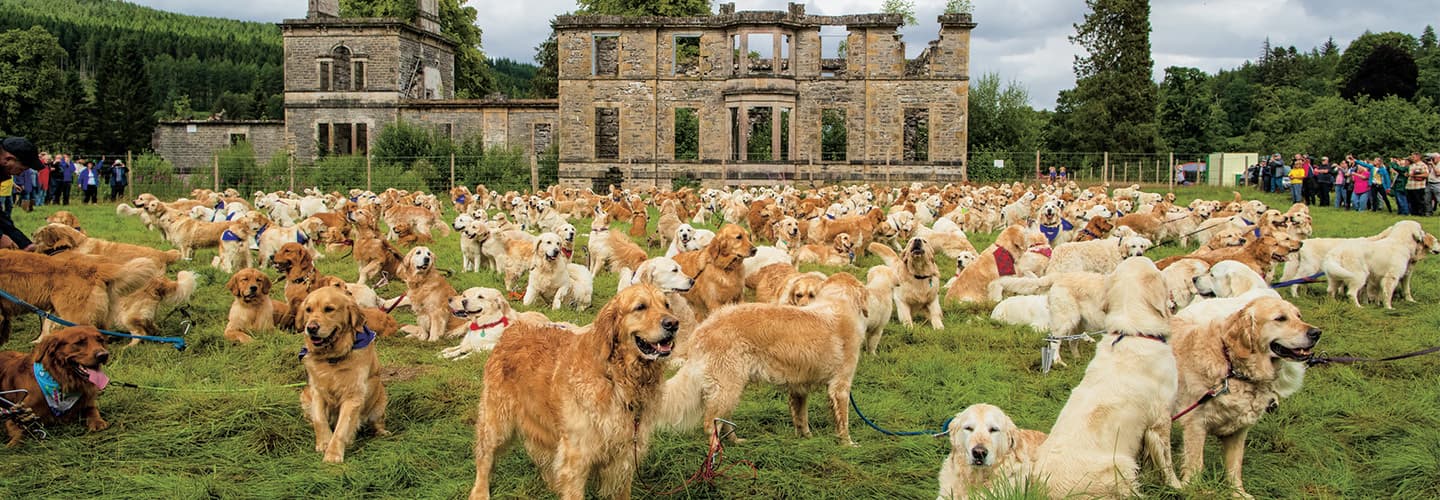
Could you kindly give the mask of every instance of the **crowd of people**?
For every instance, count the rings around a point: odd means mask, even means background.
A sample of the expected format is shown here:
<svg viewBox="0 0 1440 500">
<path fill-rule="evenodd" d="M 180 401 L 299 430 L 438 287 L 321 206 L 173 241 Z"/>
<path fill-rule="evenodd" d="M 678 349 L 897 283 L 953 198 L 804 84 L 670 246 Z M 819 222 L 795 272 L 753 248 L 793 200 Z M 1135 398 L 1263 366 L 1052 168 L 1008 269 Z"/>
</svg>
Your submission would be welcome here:
<svg viewBox="0 0 1440 500">
<path fill-rule="evenodd" d="M 90 204 L 98 203 L 101 186 L 109 186 L 108 201 L 114 201 L 123 198 L 130 179 L 129 169 L 122 160 L 116 159 L 111 162 L 103 158 L 99 160 L 74 159 L 68 154 L 52 154 L 39 152 L 40 168 L 28 169 L 16 175 L 4 176 L 0 183 L 0 211 L 9 214 L 17 205 L 28 211 L 46 204 L 70 205 L 72 191 L 78 191 L 81 197 L 81 203 Z"/>
<path fill-rule="evenodd" d="M 1440 201 L 1440 152 L 1427 154 L 1413 153 L 1405 157 L 1359 159 L 1350 154 L 1337 163 L 1324 155 L 1317 160 L 1306 154 L 1295 154 L 1288 165 L 1278 152 L 1248 168 L 1246 174 L 1247 183 L 1258 185 L 1265 192 L 1290 193 L 1292 202 L 1315 206 L 1325 206 L 1358 211 L 1388 211 L 1402 215 L 1433 216 Z"/>
</svg>

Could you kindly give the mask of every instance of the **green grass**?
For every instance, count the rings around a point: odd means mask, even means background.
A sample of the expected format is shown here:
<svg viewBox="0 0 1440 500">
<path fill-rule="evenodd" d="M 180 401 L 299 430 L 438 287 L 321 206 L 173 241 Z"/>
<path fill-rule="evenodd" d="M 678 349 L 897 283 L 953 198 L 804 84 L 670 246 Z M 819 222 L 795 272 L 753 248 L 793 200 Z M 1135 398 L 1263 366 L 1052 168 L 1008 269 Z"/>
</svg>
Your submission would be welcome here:
<svg viewBox="0 0 1440 500">
<path fill-rule="evenodd" d="M 214 251 L 200 251 L 195 260 L 174 267 L 199 271 L 202 283 L 190 306 L 194 321 L 186 353 L 156 343 L 116 350 L 109 371 L 114 380 L 149 386 L 207 390 L 263 388 L 257 391 L 223 393 L 158 391 L 111 386 L 100 399 L 110 430 L 91 434 L 78 425 L 51 426 L 49 441 L 26 440 L 21 448 L 0 452 L 0 498 L 457 498 L 467 493 L 473 479 L 473 422 L 484 356 L 449 363 L 436 355 L 445 346 L 398 338 L 380 339 L 376 347 L 387 373 L 389 437 L 360 436 L 340 466 L 321 463 L 294 388 L 275 388 L 305 380 L 295 355 L 302 340 L 286 333 L 261 334 L 255 343 L 239 347 L 222 340 L 221 331 L 231 299 L 222 288 L 226 277 L 206 266 Z M 1245 468 L 1247 490 L 1260 498 L 1440 497 L 1440 371 L 1433 356 L 1387 364 L 1321 367 L 1311 370 L 1304 389 L 1251 431 Z M 1022 427 L 1047 430 L 1083 373 L 1084 359 L 1046 375 L 1039 374 L 1040 333 L 992 322 L 982 308 L 946 305 L 945 331 L 889 326 L 877 357 L 862 356 L 853 392 L 869 417 L 894 430 L 932 429 L 970 403 L 989 402 L 1003 407 Z M 726 460 L 752 460 L 759 472 L 755 481 L 743 465 L 713 486 L 693 486 L 677 498 L 934 498 L 937 470 L 949 444 L 942 439 L 885 437 L 852 417 L 851 431 L 859 447 L 838 446 L 824 397 L 811 398 L 812 439 L 798 438 L 791 429 L 785 396 L 773 387 L 753 385 L 732 418 L 749 441 L 726 448 Z M 1414 281 L 1419 304 L 1398 302 L 1393 312 L 1322 298 L 1319 284 L 1297 302 L 1309 321 L 1325 329 L 1321 351 L 1369 356 L 1406 352 L 1438 343 L 1440 268 L 1435 260 L 1420 263 Z M 633 489 L 640 498 L 677 487 L 696 470 L 705 452 L 705 438 L 698 432 L 657 435 Z M 505 498 L 552 497 L 522 449 L 517 446 L 500 458 L 493 473 L 494 493 Z M 93 236 L 166 248 L 167 244 L 133 218 L 117 219 L 110 206 L 72 208 Z M 1317 237 L 1372 235 L 1396 220 L 1393 215 L 1314 210 Z M 1216 443 L 1212 440 L 1203 477 L 1181 493 L 1169 490 L 1148 467 L 1143 492 L 1148 496 L 1210 498 L 1227 494 Z M 6 349 L 28 351 L 38 328 L 34 318 L 24 318 Z M 460 269 L 457 235 L 434 243 L 443 268 Z M 457 288 L 500 285 L 497 274 L 458 273 L 450 279 Z M 335 254 L 319 264 L 322 272 L 354 279 L 354 263 Z M 613 295 L 616 276 L 604 272 L 596 281 L 596 309 Z M 1187 187 L 1179 198 L 1229 199 L 1229 191 Z M 16 213 L 22 228 L 35 228 L 53 208 L 48 206 L 30 214 Z M 185 327 L 178 313 L 161 323 L 165 334 L 178 335 Z M 555 319 L 586 323 L 595 309 L 584 313 L 549 313 Z M 1171 244 L 1152 251 L 1156 259 L 1183 252 Z M 1289 204 L 1280 198 L 1248 193 L 1280 207 Z M 993 235 L 971 235 L 977 247 L 988 245 Z M 379 290 L 386 297 L 400 294 L 401 284 Z M 942 271 L 949 276 L 955 264 L 941 260 Z M 410 313 L 396 313 L 403 324 L 414 321 Z M 863 274 L 863 267 L 828 270 Z M 861 266 L 879 263 L 871 256 Z"/>
</svg>

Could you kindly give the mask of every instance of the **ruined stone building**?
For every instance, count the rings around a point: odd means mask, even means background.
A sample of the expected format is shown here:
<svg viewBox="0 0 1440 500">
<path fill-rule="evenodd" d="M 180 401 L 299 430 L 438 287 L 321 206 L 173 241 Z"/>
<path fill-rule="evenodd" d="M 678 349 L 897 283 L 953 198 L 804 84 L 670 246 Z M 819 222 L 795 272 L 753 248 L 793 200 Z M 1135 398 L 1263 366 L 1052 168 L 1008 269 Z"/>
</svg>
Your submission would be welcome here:
<svg viewBox="0 0 1440 500">
<path fill-rule="evenodd" d="M 735 11 L 734 4 L 723 4 L 714 16 L 678 18 L 559 15 L 553 22 L 559 49 L 559 98 L 554 100 L 454 100 L 454 44 L 440 33 L 434 0 L 421 0 L 415 20 L 339 18 L 336 0 L 311 0 L 307 17 L 281 23 L 285 50 L 285 120 L 281 122 L 166 122 L 156 130 L 155 149 L 183 168 L 197 152 L 217 149 L 244 138 L 261 151 L 286 151 L 303 164 L 325 154 L 366 154 L 381 127 L 399 120 L 430 125 L 457 139 L 481 135 L 486 145 L 519 145 L 531 155 L 558 144 L 561 181 L 588 187 L 592 179 L 622 177 L 628 182 L 665 184 L 678 174 L 737 183 L 774 181 L 824 171 L 828 180 L 878 178 L 882 171 L 898 181 L 962 172 L 967 152 L 967 118 L 969 33 L 975 26 L 968 14 L 940 16 L 940 34 L 914 59 L 906 59 L 906 45 L 896 31 L 902 23 L 900 15 L 816 16 L 793 2 L 786 11 Z"/>
</svg>

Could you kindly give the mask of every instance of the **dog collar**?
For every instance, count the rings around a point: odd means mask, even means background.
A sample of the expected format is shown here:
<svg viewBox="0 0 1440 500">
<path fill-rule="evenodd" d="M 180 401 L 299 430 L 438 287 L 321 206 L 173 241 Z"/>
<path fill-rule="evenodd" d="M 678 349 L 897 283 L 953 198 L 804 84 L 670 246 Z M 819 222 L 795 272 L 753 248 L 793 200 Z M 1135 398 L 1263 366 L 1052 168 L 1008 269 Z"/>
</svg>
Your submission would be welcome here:
<svg viewBox="0 0 1440 500">
<path fill-rule="evenodd" d="M 268 228 L 268 224 L 267 224 L 263 226 L 262 226 L 258 229 L 254 238 L 258 241 L 263 234 Z"/>
<path fill-rule="evenodd" d="M 1223 355 L 1227 364 L 1227 370 L 1226 379 L 1234 379 L 1242 381 L 1251 381 L 1249 376 L 1236 371 L 1231 357 L 1229 345 L 1222 341 L 1222 349 Z"/>
<path fill-rule="evenodd" d="M 375 339 L 377 334 L 367 326 L 362 326 L 362 329 L 356 333 L 354 341 L 351 348 L 352 351 L 368 347 Z M 308 347 L 302 347 L 297 357 L 302 361 L 309 353 Z M 348 355 L 325 360 L 330 364 L 335 364 L 347 357 Z"/>
<path fill-rule="evenodd" d="M 928 280 L 934 277 L 935 275 L 931 274 L 933 275 L 912 275 L 914 279 L 923 281 Z"/>
<path fill-rule="evenodd" d="M 481 337 L 485 337 L 484 331 L 497 326 L 506 327 L 510 326 L 510 322 L 509 318 L 502 316 L 499 320 L 489 323 L 483 325 L 479 325 L 473 322 L 469 323 L 469 331 L 482 331 Z"/>
<path fill-rule="evenodd" d="M 1120 341 L 1127 337 L 1136 337 L 1150 339 L 1164 344 L 1168 343 L 1167 339 L 1161 336 L 1141 333 L 1132 334 L 1128 333 L 1112 332 L 1111 333 L 1117 336 L 1116 340 L 1112 342 L 1112 346 L 1116 345 Z"/>
<path fill-rule="evenodd" d="M 54 416 L 61 416 L 72 408 L 79 400 L 83 394 L 79 392 L 64 392 L 59 382 L 39 362 L 35 362 L 32 369 L 36 382 L 40 387 L 43 398 Z"/>
</svg>

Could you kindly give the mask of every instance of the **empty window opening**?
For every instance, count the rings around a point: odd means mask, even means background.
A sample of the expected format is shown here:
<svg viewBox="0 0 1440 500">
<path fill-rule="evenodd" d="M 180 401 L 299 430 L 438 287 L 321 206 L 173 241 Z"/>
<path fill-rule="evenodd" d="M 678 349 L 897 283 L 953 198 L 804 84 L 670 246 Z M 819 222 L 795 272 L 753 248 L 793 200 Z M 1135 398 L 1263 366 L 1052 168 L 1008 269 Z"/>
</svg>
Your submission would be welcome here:
<svg viewBox="0 0 1440 500">
<path fill-rule="evenodd" d="M 332 86 L 331 80 L 332 76 L 332 70 L 331 72 L 332 62 L 329 60 L 321 60 L 319 63 L 318 73 L 319 79 L 319 90 L 326 91 L 331 90 Z"/>
<path fill-rule="evenodd" d="M 362 60 L 357 60 L 353 62 L 352 78 L 353 82 L 352 89 L 358 91 L 366 89 L 366 61 Z"/>
<path fill-rule="evenodd" d="M 675 160 L 698 160 L 699 134 L 698 116 L 694 108 L 676 108 L 674 112 L 674 132 L 673 143 Z"/>
<path fill-rule="evenodd" d="M 752 107 L 747 109 L 748 125 L 748 137 L 746 155 L 746 161 L 769 161 L 773 159 L 773 107 Z"/>
<path fill-rule="evenodd" d="M 749 73 L 770 74 L 775 71 L 774 58 L 776 50 L 774 46 L 775 35 L 768 33 L 752 33 L 747 35 L 747 51 L 748 69 Z"/>
<path fill-rule="evenodd" d="M 822 113 L 821 131 L 822 135 L 822 161 L 846 161 L 848 145 L 847 132 L 846 109 L 824 109 Z"/>
<path fill-rule="evenodd" d="M 330 65 L 332 74 L 331 79 L 332 88 L 336 90 L 350 90 L 352 85 L 351 74 L 351 52 L 349 48 L 343 45 L 339 45 L 332 50 L 331 57 L 334 63 Z"/>
<path fill-rule="evenodd" d="M 700 76 L 699 66 L 700 58 L 700 35 L 675 35 L 674 40 L 674 57 L 673 74 L 679 76 L 696 77 Z"/>
<path fill-rule="evenodd" d="M 619 64 L 619 35 L 595 35 L 593 42 L 593 75 L 598 76 L 617 76 Z"/>
<path fill-rule="evenodd" d="M 846 54 L 848 50 L 848 29 L 844 26 L 821 26 L 819 35 L 821 47 L 820 54 L 821 77 L 831 78 L 843 76 L 846 68 Z"/>
<path fill-rule="evenodd" d="M 337 155 L 349 155 L 353 153 L 353 142 L 352 127 L 348 124 L 332 124 L 332 152 Z"/>
<path fill-rule="evenodd" d="M 353 125 L 354 129 L 353 139 L 354 141 L 352 150 L 356 153 L 363 155 L 368 153 L 368 131 L 367 124 L 363 123 L 357 123 Z"/>
<path fill-rule="evenodd" d="M 620 117 L 619 108 L 597 108 L 595 113 L 595 159 L 619 159 L 620 126 Z"/>
<path fill-rule="evenodd" d="M 740 74 L 740 61 L 743 59 L 741 51 L 741 41 L 739 35 L 733 35 L 730 37 L 731 53 L 731 74 Z"/>
<path fill-rule="evenodd" d="M 737 160 L 741 159 L 742 143 L 742 126 L 739 116 L 739 108 L 729 108 L 731 129 L 731 160 Z"/>
<path fill-rule="evenodd" d="M 787 34 L 780 36 L 780 41 L 779 50 L 775 57 L 778 62 L 778 66 L 777 73 L 789 73 L 791 68 L 790 62 L 791 48 L 791 36 Z"/>
<path fill-rule="evenodd" d="M 929 143 L 928 110 L 921 108 L 907 108 L 904 112 L 904 161 L 924 162 L 929 161 Z"/>
<path fill-rule="evenodd" d="M 790 160 L 790 120 L 791 110 L 788 108 L 780 108 L 779 112 L 780 114 L 779 122 L 778 141 L 779 146 L 777 158 L 784 161 Z"/>
<path fill-rule="evenodd" d="M 247 142 L 247 134 L 241 133 L 233 133 L 229 135 L 230 144 L 233 146 L 240 143 Z"/>
</svg>

